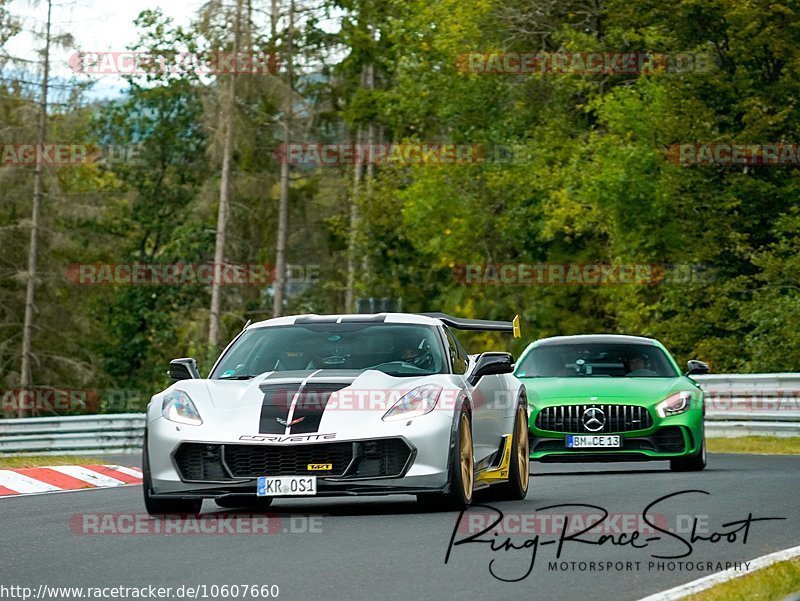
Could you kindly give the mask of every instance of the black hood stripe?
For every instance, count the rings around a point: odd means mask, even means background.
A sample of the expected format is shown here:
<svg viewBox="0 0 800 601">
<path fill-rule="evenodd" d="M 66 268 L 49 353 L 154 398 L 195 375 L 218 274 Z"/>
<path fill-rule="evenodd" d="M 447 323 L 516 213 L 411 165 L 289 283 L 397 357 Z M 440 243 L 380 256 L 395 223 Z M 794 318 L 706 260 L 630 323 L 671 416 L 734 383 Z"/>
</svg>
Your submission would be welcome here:
<svg viewBox="0 0 800 601">
<path fill-rule="evenodd" d="M 318 383 L 308 382 L 299 394 L 292 418 L 291 434 L 301 434 L 317 432 L 324 412 L 332 394 L 346 387 L 348 383 Z"/>
<path fill-rule="evenodd" d="M 260 390 L 264 393 L 259 423 L 259 433 L 264 434 L 284 434 L 293 398 L 299 388 L 299 384 L 260 386 Z"/>
</svg>

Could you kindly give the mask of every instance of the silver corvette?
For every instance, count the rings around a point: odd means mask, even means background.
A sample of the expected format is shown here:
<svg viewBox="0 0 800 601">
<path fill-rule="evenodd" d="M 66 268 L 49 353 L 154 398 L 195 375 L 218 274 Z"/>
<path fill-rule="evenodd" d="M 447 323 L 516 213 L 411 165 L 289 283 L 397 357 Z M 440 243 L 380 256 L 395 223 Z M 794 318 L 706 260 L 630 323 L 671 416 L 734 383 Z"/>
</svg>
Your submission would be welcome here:
<svg viewBox="0 0 800 601">
<path fill-rule="evenodd" d="M 205 379 L 200 377 L 195 359 L 177 359 L 170 363 L 171 386 L 153 397 L 148 406 L 143 458 L 145 506 L 150 514 L 198 512 L 203 499 L 213 499 L 222 507 L 267 506 L 277 497 L 410 494 L 429 507 L 463 508 L 470 504 L 475 490 L 491 486 L 490 495 L 504 499 L 524 499 L 529 483 L 528 410 L 524 386 L 513 374 L 512 355 L 493 351 L 469 356 L 451 330 L 456 329 L 510 332 L 519 337 L 518 318 L 511 322 L 461 319 L 442 314 L 387 313 L 370 315 L 300 316 L 278 318 L 248 325 L 225 349 Z"/>
</svg>

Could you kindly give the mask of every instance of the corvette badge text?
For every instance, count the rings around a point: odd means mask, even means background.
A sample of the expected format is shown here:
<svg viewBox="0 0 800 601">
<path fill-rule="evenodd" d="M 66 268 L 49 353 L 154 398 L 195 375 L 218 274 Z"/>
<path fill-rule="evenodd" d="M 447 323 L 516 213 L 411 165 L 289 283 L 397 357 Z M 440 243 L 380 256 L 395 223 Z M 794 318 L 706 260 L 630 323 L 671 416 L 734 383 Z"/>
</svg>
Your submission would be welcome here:
<svg viewBox="0 0 800 601">
<path fill-rule="evenodd" d="M 755 523 L 788 519 L 783 517 L 754 516 L 751 511 L 744 518 L 726 522 L 715 529 L 710 528 L 703 516 L 695 516 L 674 528 L 667 525 L 658 507 L 673 499 L 690 500 L 697 495 L 711 495 L 706 490 L 685 490 L 662 496 L 651 502 L 635 520 L 624 520 L 629 527 L 609 528 L 610 513 L 602 507 L 583 503 L 551 505 L 537 508 L 536 512 L 565 512 L 560 520 L 529 520 L 530 524 L 540 524 L 531 530 L 536 533 L 524 539 L 516 535 L 531 531 L 521 527 L 510 533 L 508 527 L 509 521 L 501 510 L 487 505 L 475 504 L 459 513 L 448 543 L 444 564 L 448 563 L 458 555 L 458 550 L 471 547 L 485 550 L 489 557 L 488 570 L 491 576 L 503 582 L 518 582 L 528 577 L 535 566 L 540 550 L 552 552 L 547 565 L 549 571 L 567 571 L 574 568 L 583 571 L 636 571 L 644 569 L 651 571 L 715 571 L 727 569 L 748 569 L 747 562 L 713 561 L 688 560 L 700 545 L 746 545 Z M 623 560 L 605 561 L 595 553 L 590 560 L 574 561 L 569 551 L 586 546 L 627 548 L 632 556 Z M 525 516 L 545 517 L 544 513 Z M 513 521 L 518 526 L 525 520 Z M 541 529 L 542 522 L 550 525 Z"/>
<path fill-rule="evenodd" d="M 323 440 L 331 440 L 336 438 L 336 433 L 319 434 L 315 433 L 304 435 L 279 435 L 275 434 L 259 435 L 241 435 L 238 440 L 257 442 L 307 442 Z"/>
</svg>

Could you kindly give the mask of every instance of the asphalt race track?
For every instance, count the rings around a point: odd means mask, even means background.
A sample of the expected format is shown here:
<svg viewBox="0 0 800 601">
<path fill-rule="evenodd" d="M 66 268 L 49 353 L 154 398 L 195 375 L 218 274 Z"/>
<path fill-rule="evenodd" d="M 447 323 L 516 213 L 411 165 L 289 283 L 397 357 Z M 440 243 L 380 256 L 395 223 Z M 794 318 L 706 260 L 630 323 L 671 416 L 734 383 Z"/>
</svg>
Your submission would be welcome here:
<svg viewBox="0 0 800 601">
<path fill-rule="evenodd" d="M 689 546 L 671 535 L 650 530 L 633 542 L 644 547 L 564 541 L 560 561 L 577 565 L 551 571 L 560 531 L 542 516 L 569 513 L 572 526 L 587 508 L 539 509 L 556 504 L 592 504 L 610 512 L 606 523 L 618 542 L 622 531 L 629 540 L 642 524 L 636 520 L 650 503 L 666 495 L 692 489 L 710 493 L 689 493 L 662 501 L 647 512 L 658 525 L 673 528 L 688 540 L 691 519 L 677 515 L 700 516 L 698 531 L 706 536 L 738 530 L 733 541 L 695 541 L 691 555 L 675 562 L 740 562 L 800 543 L 800 457 L 783 456 L 711 455 L 707 471 L 693 474 L 672 474 L 664 463 L 580 465 L 533 463 L 532 487 L 525 502 L 486 502 L 505 513 L 508 530 L 494 539 L 497 548 L 507 536 L 518 547 L 540 535 L 536 561 L 528 577 L 516 582 L 503 582 L 491 576 L 489 569 L 507 580 L 523 577 L 531 562 L 533 543 L 522 549 L 492 551 L 488 542 L 454 546 L 448 565 L 444 561 L 458 513 L 421 513 L 412 497 L 374 497 L 277 501 L 269 511 L 270 534 L 108 534 L 83 533 L 82 514 L 142 514 L 141 488 L 133 487 L 0 499 L 0 518 L 4 535 L 0 541 L 0 579 L 4 585 L 115 586 L 279 585 L 282 600 L 381 599 L 590 599 L 594 601 L 635 599 L 709 574 L 707 570 L 648 567 L 654 555 L 681 555 Z M 580 571 L 580 562 L 623 562 L 609 571 Z M 745 545 L 743 525 L 723 525 L 747 519 L 752 512 L 753 518 L 782 517 L 786 520 L 751 522 Z M 539 517 L 539 529 L 519 531 L 519 516 Z M 207 501 L 203 514 L 225 511 Z M 484 516 L 471 511 L 476 534 Z M 469 536 L 467 525 L 456 532 L 456 541 Z M 624 570 L 624 562 L 640 561 L 639 569 Z"/>
</svg>

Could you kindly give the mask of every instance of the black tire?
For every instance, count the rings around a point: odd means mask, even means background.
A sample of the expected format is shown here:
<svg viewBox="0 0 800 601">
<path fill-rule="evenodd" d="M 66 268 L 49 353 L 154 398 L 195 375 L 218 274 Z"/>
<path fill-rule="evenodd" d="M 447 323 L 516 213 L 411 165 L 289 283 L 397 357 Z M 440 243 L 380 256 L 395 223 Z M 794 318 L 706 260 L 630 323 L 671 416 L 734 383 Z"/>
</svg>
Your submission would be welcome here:
<svg viewBox="0 0 800 601">
<path fill-rule="evenodd" d="M 145 432 L 142 456 L 143 488 L 144 501 L 145 507 L 149 515 L 154 516 L 162 516 L 168 514 L 178 514 L 182 515 L 199 513 L 202 505 L 202 499 L 160 499 L 152 497 L 152 491 L 148 452 L 147 432 Z"/>
<path fill-rule="evenodd" d="M 509 481 L 490 487 L 490 493 L 493 499 L 502 500 L 522 500 L 526 498 L 529 486 L 530 476 L 530 465 L 528 435 L 527 408 L 524 398 L 516 410 L 512 441 L 512 455 L 509 466 Z M 517 454 L 523 453 L 524 461 Z"/>
<path fill-rule="evenodd" d="M 252 495 L 241 494 L 243 495 L 229 495 L 225 497 L 215 499 L 215 503 L 221 507 L 229 509 L 242 508 L 252 508 L 263 509 L 269 507 L 273 500 L 271 497 L 259 497 Z"/>
<path fill-rule="evenodd" d="M 417 500 L 421 507 L 431 510 L 439 509 L 460 511 L 467 508 L 472 503 L 474 484 L 474 448 L 472 442 L 471 417 L 467 408 L 462 406 L 454 423 L 453 444 L 450 450 L 449 465 L 450 470 L 448 492 L 436 494 L 425 493 L 417 495 Z M 467 465 L 462 465 L 462 449 L 464 453 L 464 458 Z"/>
<path fill-rule="evenodd" d="M 707 464 L 706 447 L 705 436 L 703 439 L 700 451 L 696 454 L 691 456 L 672 459 L 670 461 L 670 467 L 671 471 L 680 472 L 694 472 L 704 470 Z"/>
</svg>

